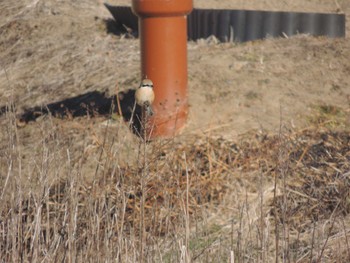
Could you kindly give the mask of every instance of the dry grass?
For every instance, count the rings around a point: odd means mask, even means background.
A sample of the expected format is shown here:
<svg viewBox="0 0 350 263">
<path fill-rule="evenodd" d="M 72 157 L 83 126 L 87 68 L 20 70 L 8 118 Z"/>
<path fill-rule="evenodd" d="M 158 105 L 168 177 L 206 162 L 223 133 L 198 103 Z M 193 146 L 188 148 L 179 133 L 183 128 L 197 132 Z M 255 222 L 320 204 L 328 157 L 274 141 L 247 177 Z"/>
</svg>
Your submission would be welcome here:
<svg viewBox="0 0 350 263">
<path fill-rule="evenodd" d="M 0 78 L 1 82 L 0 99 L 1 106 L 12 100 L 20 110 L 37 106 L 43 106 L 49 102 L 53 102 L 76 95 L 93 91 L 106 91 L 115 92 L 113 84 L 122 79 L 120 87 L 124 89 L 135 87 L 134 84 L 138 84 L 139 56 L 139 44 L 137 40 L 128 41 L 123 37 L 117 37 L 107 33 L 105 21 L 98 16 L 101 7 L 96 1 L 82 0 L 79 4 L 68 1 L 63 1 L 57 5 L 55 1 L 35 1 L 23 0 L 15 3 L 5 2 L 0 3 L 1 14 L 0 23 Z M 128 75 L 127 79 L 120 77 Z"/>
<path fill-rule="evenodd" d="M 7 145 L 2 150 L 3 159 L 1 185 L 1 261 L 80 261 L 93 259 L 105 261 L 135 262 L 141 260 L 151 262 L 184 262 L 188 261 L 207 262 L 220 262 L 235 258 L 235 262 L 269 262 L 273 260 L 298 262 L 328 260 L 343 262 L 349 259 L 348 228 L 350 205 L 349 201 L 350 137 L 348 132 L 310 129 L 299 132 L 287 132 L 281 135 L 248 134 L 234 142 L 220 138 L 187 136 L 171 140 L 159 140 L 146 145 L 141 139 L 138 147 L 139 157 L 133 164 L 120 162 L 116 153 L 117 139 L 113 142 L 108 140 L 109 126 L 101 136 L 102 141 L 93 153 L 82 152 L 73 158 L 73 148 L 64 144 L 58 130 L 51 132 L 51 141 L 43 140 L 30 162 L 23 161 L 21 134 L 15 124 L 15 115 L 8 110 L 6 127 Z M 91 153 L 97 161 L 93 180 L 86 180 L 83 171 L 84 161 Z"/>
<path fill-rule="evenodd" d="M 0 67 L 0 125 L 0 262 L 9 262 L 250 262 L 350 262 L 349 223 L 350 199 L 349 195 L 350 145 L 348 111 L 331 105 L 315 106 L 316 113 L 309 118 L 310 128 L 299 131 L 281 130 L 279 135 L 251 132 L 230 141 L 221 137 L 188 134 L 169 140 L 158 140 L 147 144 L 130 133 L 124 123 L 89 116 L 61 120 L 46 114 L 23 127 L 16 126 L 16 114 L 22 110 L 91 91 L 109 90 L 114 93 L 114 85 L 117 78 L 122 89 L 135 86 L 138 82 L 139 60 L 138 41 L 108 35 L 103 20 L 94 17 L 96 7 L 89 0 L 77 1 L 29 1 L 0 2 Z M 279 89 L 281 84 L 265 80 L 267 71 L 276 75 L 273 80 L 279 80 L 289 56 L 274 57 L 272 64 L 256 60 L 246 74 L 255 81 L 254 68 L 268 67 L 259 85 L 268 84 Z M 347 72 L 347 64 L 338 62 L 346 53 L 340 53 L 333 59 L 337 64 L 327 66 L 326 76 L 332 66 L 336 77 L 332 90 L 346 94 L 347 80 L 342 78 Z M 211 60 L 206 54 L 210 48 L 220 50 L 222 46 L 205 46 L 200 54 L 192 52 L 201 46 L 191 42 L 192 62 L 204 63 L 197 56 Z M 193 87 L 199 86 L 201 93 L 205 82 L 194 82 L 208 73 L 202 70 L 205 66 L 189 69 Z M 252 47 L 230 50 L 243 56 L 242 66 L 251 60 L 252 49 L 261 50 L 258 44 Z M 330 49 L 346 51 L 348 46 L 345 42 L 337 47 L 322 47 L 316 56 L 321 57 Z M 248 91 L 243 94 L 252 103 L 261 99 Z M 296 41 L 289 49 L 295 49 L 301 58 L 304 54 L 295 48 L 300 42 Z M 227 75 L 220 75 L 222 88 L 227 81 Z M 295 85 L 295 83 L 282 79 L 283 84 Z M 289 78 L 293 72 L 293 67 L 285 73 Z M 213 83 L 209 91 L 217 96 Z M 82 7 L 86 11 L 74 16 Z M 286 46 L 285 41 L 275 45 Z M 276 53 L 272 46 L 271 56 Z"/>
</svg>

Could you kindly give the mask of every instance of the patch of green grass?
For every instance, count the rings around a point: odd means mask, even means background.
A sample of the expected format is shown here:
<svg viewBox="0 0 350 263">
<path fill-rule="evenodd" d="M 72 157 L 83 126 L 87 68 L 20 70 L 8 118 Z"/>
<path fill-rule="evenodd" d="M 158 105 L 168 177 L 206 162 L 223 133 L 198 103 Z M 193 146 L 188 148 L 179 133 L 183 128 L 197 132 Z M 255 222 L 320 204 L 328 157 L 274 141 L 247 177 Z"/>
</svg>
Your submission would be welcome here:
<svg viewBox="0 0 350 263">
<path fill-rule="evenodd" d="M 267 85 L 271 82 L 270 81 L 269 79 L 261 79 L 259 80 L 258 81 L 258 85 L 260 86 Z"/>
<path fill-rule="evenodd" d="M 199 252 L 204 250 L 207 248 L 217 240 L 220 233 L 221 227 L 218 225 L 214 224 L 209 226 L 208 227 L 202 234 L 198 234 L 190 239 L 189 246 L 190 250 L 194 252 Z"/>
<path fill-rule="evenodd" d="M 323 104 L 321 105 L 315 105 L 312 107 L 314 112 L 310 118 L 309 116 L 309 121 L 312 125 L 323 126 L 327 128 L 343 128 L 347 129 L 350 128 L 350 118 L 349 113 L 348 113 L 342 108 L 338 106 L 332 105 Z"/>
<path fill-rule="evenodd" d="M 207 226 L 201 231 L 195 234 L 190 238 L 189 243 L 189 250 L 191 253 L 193 257 L 197 258 L 202 256 L 207 253 L 207 250 L 220 238 L 221 232 L 222 227 L 216 224 L 212 224 L 208 226 Z M 177 251 L 171 250 L 163 256 L 162 261 L 168 263 L 173 262 L 177 259 L 178 259 L 180 255 L 176 255 Z"/>
<path fill-rule="evenodd" d="M 259 99 L 261 98 L 261 94 L 259 94 L 259 93 L 252 90 L 250 91 L 249 91 L 244 95 L 246 99 L 250 100 L 254 100 Z"/>
</svg>

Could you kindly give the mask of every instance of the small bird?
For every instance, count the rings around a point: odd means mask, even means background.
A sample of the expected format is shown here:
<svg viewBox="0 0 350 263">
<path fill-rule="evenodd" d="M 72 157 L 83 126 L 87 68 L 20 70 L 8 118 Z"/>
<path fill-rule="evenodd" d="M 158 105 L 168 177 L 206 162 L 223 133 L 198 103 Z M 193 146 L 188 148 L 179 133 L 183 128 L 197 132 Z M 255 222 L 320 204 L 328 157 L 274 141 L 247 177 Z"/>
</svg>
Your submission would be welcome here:
<svg viewBox="0 0 350 263">
<path fill-rule="evenodd" d="M 153 82 L 149 79 L 143 79 L 141 83 L 139 88 L 136 90 L 135 95 L 136 103 L 144 109 L 149 116 L 152 116 L 153 114 L 152 106 L 151 106 L 154 100 L 155 96 L 153 88 Z"/>
</svg>

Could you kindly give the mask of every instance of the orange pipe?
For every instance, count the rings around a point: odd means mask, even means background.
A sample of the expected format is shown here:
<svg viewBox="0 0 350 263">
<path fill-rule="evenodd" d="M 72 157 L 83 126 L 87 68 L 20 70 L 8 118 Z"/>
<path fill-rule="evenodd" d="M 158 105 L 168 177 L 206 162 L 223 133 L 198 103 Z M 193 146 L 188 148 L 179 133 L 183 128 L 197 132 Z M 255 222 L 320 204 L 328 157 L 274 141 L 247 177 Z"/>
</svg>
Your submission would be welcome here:
<svg viewBox="0 0 350 263">
<path fill-rule="evenodd" d="M 152 106 L 154 114 L 150 119 L 148 127 L 153 127 L 151 137 L 170 137 L 176 134 L 186 123 L 188 112 L 187 83 L 187 20 L 186 15 L 191 12 L 193 5 L 192 0 L 132 0 L 132 8 L 134 13 L 139 16 L 139 28 L 141 47 L 141 69 L 142 79 L 147 78 L 153 81 L 154 87 L 155 99 Z"/>
</svg>

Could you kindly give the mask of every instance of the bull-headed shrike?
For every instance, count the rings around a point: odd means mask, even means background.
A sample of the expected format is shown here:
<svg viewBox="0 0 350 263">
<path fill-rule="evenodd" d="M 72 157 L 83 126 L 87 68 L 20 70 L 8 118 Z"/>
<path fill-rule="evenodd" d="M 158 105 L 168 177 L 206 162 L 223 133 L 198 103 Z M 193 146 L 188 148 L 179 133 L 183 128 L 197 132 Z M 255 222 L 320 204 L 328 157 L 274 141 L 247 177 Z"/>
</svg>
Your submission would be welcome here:
<svg viewBox="0 0 350 263">
<path fill-rule="evenodd" d="M 135 97 L 136 103 L 144 109 L 148 116 L 152 116 L 153 115 L 152 104 L 155 98 L 155 96 L 153 88 L 153 82 L 149 79 L 143 79 L 141 83 L 139 88 L 137 89 L 135 93 Z"/>
</svg>

